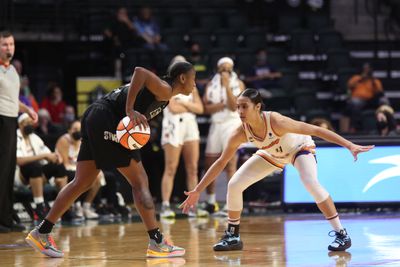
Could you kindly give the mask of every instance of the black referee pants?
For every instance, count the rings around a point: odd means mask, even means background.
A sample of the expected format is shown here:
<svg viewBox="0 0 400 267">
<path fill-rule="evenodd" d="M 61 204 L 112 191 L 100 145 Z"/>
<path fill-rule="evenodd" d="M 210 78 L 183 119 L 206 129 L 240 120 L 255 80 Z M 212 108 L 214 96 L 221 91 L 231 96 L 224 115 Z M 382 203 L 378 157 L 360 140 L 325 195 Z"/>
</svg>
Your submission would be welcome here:
<svg viewBox="0 0 400 267">
<path fill-rule="evenodd" d="M 17 119 L 12 117 L 8 117 L 0 115 L 0 184 L 0 225 L 7 227 L 12 227 L 13 201 L 14 203 L 13 192 L 14 179 L 16 164 L 16 139 Z"/>
</svg>

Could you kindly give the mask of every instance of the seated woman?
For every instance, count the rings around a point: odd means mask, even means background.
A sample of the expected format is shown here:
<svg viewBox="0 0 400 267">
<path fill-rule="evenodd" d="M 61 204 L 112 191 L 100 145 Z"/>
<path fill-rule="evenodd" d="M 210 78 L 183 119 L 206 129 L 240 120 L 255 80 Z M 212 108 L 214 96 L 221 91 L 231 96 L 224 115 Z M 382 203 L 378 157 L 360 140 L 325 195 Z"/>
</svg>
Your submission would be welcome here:
<svg viewBox="0 0 400 267">
<path fill-rule="evenodd" d="M 67 133 L 61 136 L 58 140 L 56 144 L 56 150 L 61 156 L 68 177 L 68 181 L 72 181 L 74 179 L 76 170 L 78 152 L 81 144 L 81 124 L 79 120 L 75 120 L 68 125 Z M 80 200 L 75 203 L 76 211 L 77 216 L 82 216 L 88 219 L 98 219 L 99 215 L 94 211 L 91 208 L 92 203 L 101 186 L 100 182 L 102 174 L 102 172 L 100 172 L 97 178 L 89 190 L 87 191 L 83 201 L 83 207 Z"/>
<path fill-rule="evenodd" d="M 30 185 L 32 192 L 34 202 L 37 206 L 34 210 L 35 214 L 34 218 L 42 220 L 46 215 L 46 209 L 44 204 L 43 187 L 45 180 L 54 177 L 57 189 L 61 190 L 67 183 L 66 170 L 62 164 L 62 160 L 59 154 L 51 152 L 49 148 L 44 143 L 42 139 L 34 133 L 33 123 L 28 114 L 24 113 L 18 119 L 19 128 L 17 131 L 17 165 L 19 166 L 21 175 L 24 181 Z"/>
</svg>

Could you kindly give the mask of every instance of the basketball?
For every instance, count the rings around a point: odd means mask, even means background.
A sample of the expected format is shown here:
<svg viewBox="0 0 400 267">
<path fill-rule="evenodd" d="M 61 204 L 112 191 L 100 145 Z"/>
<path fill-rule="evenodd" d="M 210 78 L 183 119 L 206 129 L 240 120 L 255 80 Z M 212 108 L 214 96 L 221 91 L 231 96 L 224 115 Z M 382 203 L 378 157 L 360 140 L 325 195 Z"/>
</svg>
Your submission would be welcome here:
<svg viewBox="0 0 400 267">
<path fill-rule="evenodd" d="M 150 137 L 150 128 L 148 127 L 142 130 L 139 126 L 133 126 L 133 124 L 128 116 L 125 116 L 119 123 L 117 127 L 116 133 L 118 141 L 122 146 L 128 149 L 132 150 L 139 149 L 145 145 L 148 141 Z"/>
</svg>

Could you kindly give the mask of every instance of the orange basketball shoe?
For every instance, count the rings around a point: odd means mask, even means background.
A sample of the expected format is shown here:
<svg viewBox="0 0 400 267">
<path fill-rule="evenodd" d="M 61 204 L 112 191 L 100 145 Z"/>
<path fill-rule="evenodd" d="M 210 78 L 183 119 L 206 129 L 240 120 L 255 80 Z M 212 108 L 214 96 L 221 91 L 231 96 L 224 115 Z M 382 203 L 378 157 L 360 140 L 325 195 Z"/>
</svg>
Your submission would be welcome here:
<svg viewBox="0 0 400 267">
<path fill-rule="evenodd" d="M 64 254 L 61 250 L 57 249 L 56 245 L 51 235 L 51 234 L 40 234 L 37 228 L 34 228 L 28 235 L 25 239 L 25 240 L 31 247 L 45 255 L 49 257 L 58 258 L 60 258 L 64 256 Z"/>
<path fill-rule="evenodd" d="M 152 239 L 150 239 L 147 251 L 147 257 L 154 258 L 163 258 L 180 257 L 184 255 L 185 253 L 185 249 L 180 247 L 175 246 L 166 241 L 167 240 L 163 237 L 162 241 L 159 243 Z"/>
</svg>

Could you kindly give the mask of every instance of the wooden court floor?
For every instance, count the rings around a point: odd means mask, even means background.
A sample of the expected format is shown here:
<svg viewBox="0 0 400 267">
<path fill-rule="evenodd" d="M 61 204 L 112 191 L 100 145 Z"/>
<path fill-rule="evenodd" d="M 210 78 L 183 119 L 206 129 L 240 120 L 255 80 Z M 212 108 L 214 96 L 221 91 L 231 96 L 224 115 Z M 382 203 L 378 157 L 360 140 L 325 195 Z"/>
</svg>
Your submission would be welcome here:
<svg viewBox="0 0 400 267">
<path fill-rule="evenodd" d="M 286 215 L 254 217 L 244 217 L 241 226 L 241 233 L 244 244 L 244 250 L 239 252 L 222 252 L 217 253 L 212 250 L 213 243 L 219 239 L 225 227 L 224 219 L 190 219 L 185 218 L 160 222 L 163 230 L 175 244 L 185 247 L 187 252 L 184 258 L 166 259 L 146 259 L 145 254 L 148 240 L 143 225 L 137 222 L 106 224 L 95 222 L 88 222 L 84 225 L 78 226 L 60 226 L 55 229 L 55 238 L 58 245 L 67 255 L 61 259 L 53 259 L 47 258 L 28 247 L 24 241 L 25 233 L 0 234 L 0 266 L 54 267 L 59 266 L 116 266 L 120 267 L 131 266 L 275 266 L 400 266 L 400 214 L 390 215 L 381 214 L 375 215 L 342 215 L 342 221 L 350 234 L 354 245 L 346 252 L 336 253 L 328 252 L 327 247 L 332 239 L 328 234 L 330 228 L 320 215 L 296 215 Z"/>
</svg>

